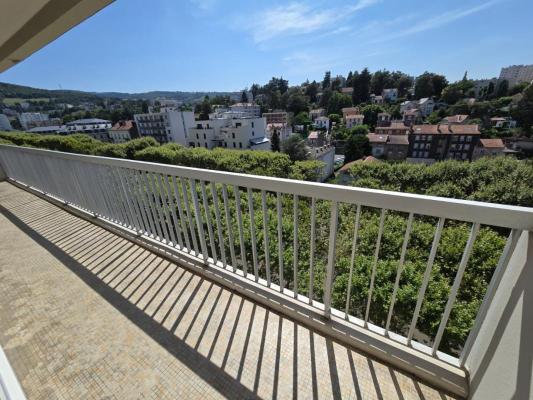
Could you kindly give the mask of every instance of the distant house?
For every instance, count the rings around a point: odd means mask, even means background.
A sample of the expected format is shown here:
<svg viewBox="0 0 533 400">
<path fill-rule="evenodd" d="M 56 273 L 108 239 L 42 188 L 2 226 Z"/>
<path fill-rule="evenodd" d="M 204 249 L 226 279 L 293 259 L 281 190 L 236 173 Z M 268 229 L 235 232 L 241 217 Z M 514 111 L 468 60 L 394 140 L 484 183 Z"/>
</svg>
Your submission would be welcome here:
<svg viewBox="0 0 533 400">
<path fill-rule="evenodd" d="M 398 98 L 398 89 L 396 88 L 384 88 L 382 92 L 382 97 L 385 102 L 396 102 Z"/>
<path fill-rule="evenodd" d="M 403 115 L 403 122 L 406 126 L 410 126 L 421 123 L 422 121 L 422 115 L 420 110 L 418 109 L 407 110 Z"/>
<path fill-rule="evenodd" d="M 29 133 L 33 133 L 47 135 L 66 135 L 67 133 L 67 129 L 65 125 L 55 125 L 51 126 L 46 126 L 36 127 L 29 130 L 28 131 Z"/>
<path fill-rule="evenodd" d="M 322 108 L 318 108 L 320 109 L 312 109 L 309 113 L 309 117 L 313 122 L 318 118 L 326 115 L 326 110 Z"/>
<path fill-rule="evenodd" d="M 450 124 L 448 125 L 457 124 L 464 124 L 468 121 L 469 117 L 470 116 L 466 115 L 458 114 L 459 115 L 454 115 L 446 117 L 439 123 L 444 124 Z"/>
<path fill-rule="evenodd" d="M 505 144 L 507 148 L 530 156 L 533 155 L 533 138 L 529 138 L 524 136 L 522 137 L 513 137 L 503 138 Z"/>
<path fill-rule="evenodd" d="M 242 118 L 246 117 L 255 118 L 261 116 L 261 109 L 258 104 L 250 103 L 237 103 L 230 106 L 231 113 L 239 114 Z"/>
<path fill-rule="evenodd" d="M 504 154 L 505 146 L 503 140 L 499 138 L 493 139 L 480 139 L 474 150 L 473 157 L 474 160 L 487 156 L 496 156 Z"/>
<path fill-rule="evenodd" d="M 267 124 L 266 128 L 267 136 L 270 140 L 271 139 L 274 132 L 278 132 L 280 140 L 285 140 L 291 136 L 293 132 L 291 126 L 286 124 L 280 123 L 270 123 L 272 124 Z"/>
<path fill-rule="evenodd" d="M 128 141 L 133 138 L 138 137 L 137 129 L 134 120 L 121 120 L 114 124 L 109 130 L 109 137 L 112 143 L 123 143 Z"/>
<path fill-rule="evenodd" d="M 380 127 L 385 126 L 389 126 L 391 123 L 391 114 L 384 112 L 380 113 L 378 113 L 377 118 L 377 126 Z"/>
<path fill-rule="evenodd" d="M 408 154 L 409 142 L 407 135 L 397 135 L 375 134 L 368 134 L 367 136 L 372 149 L 372 155 L 377 158 L 384 158 L 390 160 L 405 160 Z"/>
<path fill-rule="evenodd" d="M 341 93 L 349 95 L 352 95 L 354 90 L 353 87 L 343 87 L 345 88 L 341 88 Z"/>
<path fill-rule="evenodd" d="M 388 139 L 388 135 L 378 134 L 368 134 L 367 137 L 369 141 L 370 145 L 372 149 L 372 156 L 376 157 L 377 158 L 381 158 L 385 153 L 385 147 Z"/>
<path fill-rule="evenodd" d="M 407 135 L 409 131 L 409 127 L 404 124 L 403 121 L 393 121 L 387 126 L 382 126 L 376 127 L 375 132 L 376 130 L 376 134 L 387 135 Z"/>
<path fill-rule="evenodd" d="M 314 121 L 314 126 L 319 129 L 322 129 L 329 130 L 330 119 L 329 118 L 325 116 L 323 116 L 316 118 Z"/>
<path fill-rule="evenodd" d="M 380 96 L 372 94 L 370 96 L 371 103 L 374 104 L 382 104 L 384 103 L 384 99 L 383 96 Z"/>
<path fill-rule="evenodd" d="M 81 119 L 73 121 L 66 123 L 66 126 L 68 134 L 81 133 L 89 135 L 93 137 L 98 140 L 105 141 L 105 142 L 109 141 L 109 135 L 108 131 L 112 126 L 111 121 L 95 118 L 91 118 L 87 119 Z"/>
<path fill-rule="evenodd" d="M 360 114 L 360 110 L 359 107 L 344 107 L 346 108 L 342 108 L 342 110 L 343 118 L 344 118 L 348 115 L 356 114 Z"/>
<path fill-rule="evenodd" d="M 423 117 L 426 117 L 430 115 L 433 111 L 435 107 L 435 102 L 430 98 L 423 98 L 419 100 L 418 104 L 418 108 L 420 111 Z"/>
<path fill-rule="evenodd" d="M 363 125 L 364 121 L 364 115 L 360 114 L 348 114 L 345 118 L 345 122 L 346 128 L 351 128 L 358 125 Z"/>
<path fill-rule="evenodd" d="M 288 124 L 288 121 L 289 117 L 287 112 L 285 111 L 272 111 L 274 112 L 263 113 L 262 116 L 266 119 L 266 123 L 267 125 L 272 124 Z"/>
<path fill-rule="evenodd" d="M 490 119 L 491 126 L 495 128 L 499 128 L 506 129 L 515 128 L 516 126 L 516 121 L 511 118 L 507 117 L 494 117 Z"/>
<path fill-rule="evenodd" d="M 418 109 L 418 102 L 416 101 L 405 101 L 400 104 L 400 113 L 402 114 L 406 112 L 414 109 Z"/>
</svg>

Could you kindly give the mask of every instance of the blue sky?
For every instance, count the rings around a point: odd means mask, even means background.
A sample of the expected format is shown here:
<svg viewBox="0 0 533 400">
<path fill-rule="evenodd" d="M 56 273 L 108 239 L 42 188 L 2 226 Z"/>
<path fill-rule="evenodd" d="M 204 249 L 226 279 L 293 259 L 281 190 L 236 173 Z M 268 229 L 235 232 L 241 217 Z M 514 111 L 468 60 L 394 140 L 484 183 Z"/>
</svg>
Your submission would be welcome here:
<svg viewBox="0 0 533 400">
<path fill-rule="evenodd" d="M 264 84 L 273 76 L 282 76 L 295 85 L 307 79 L 321 80 L 325 70 L 332 70 L 332 76 L 367 67 L 372 71 L 379 69 L 400 70 L 415 76 L 427 70 L 444 74 L 451 80 L 461 79 L 466 69 L 472 78 L 497 76 L 501 67 L 513 64 L 533 64 L 533 0 L 292 0 L 278 1 L 256 0 L 118 0 L 7 72 L 0 74 L 0 81 L 52 89 L 63 88 L 93 91 L 115 91 L 136 92 L 152 90 L 214 91 L 239 90 L 256 82 Z"/>
</svg>

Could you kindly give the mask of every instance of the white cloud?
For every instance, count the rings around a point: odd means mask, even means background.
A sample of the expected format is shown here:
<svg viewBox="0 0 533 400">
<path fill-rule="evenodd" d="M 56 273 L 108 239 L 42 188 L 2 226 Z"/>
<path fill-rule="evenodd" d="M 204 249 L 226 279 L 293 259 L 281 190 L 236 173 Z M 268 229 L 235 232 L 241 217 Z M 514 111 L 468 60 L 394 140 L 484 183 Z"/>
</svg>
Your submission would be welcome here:
<svg viewBox="0 0 533 400">
<path fill-rule="evenodd" d="M 212 10 L 215 6 L 217 2 L 217 0 L 190 0 L 190 2 L 204 12 Z"/>
<path fill-rule="evenodd" d="M 381 42 L 395 39 L 423 32 L 443 26 L 491 7 L 502 0 L 493 0 L 491 1 L 485 2 L 473 7 L 451 10 L 434 17 L 412 22 L 409 28 L 399 30 L 389 35 L 385 34 L 380 36 L 371 42 Z"/>
<path fill-rule="evenodd" d="M 318 31 L 334 25 L 338 21 L 346 18 L 352 14 L 376 3 L 381 0 L 359 0 L 357 3 L 343 8 L 332 8 L 324 9 L 312 8 L 308 4 L 301 2 L 293 2 L 286 6 L 280 6 L 270 9 L 264 10 L 252 18 L 253 23 L 245 27 L 251 34 L 255 43 L 260 43 L 283 36 L 304 34 Z"/>
</svg>

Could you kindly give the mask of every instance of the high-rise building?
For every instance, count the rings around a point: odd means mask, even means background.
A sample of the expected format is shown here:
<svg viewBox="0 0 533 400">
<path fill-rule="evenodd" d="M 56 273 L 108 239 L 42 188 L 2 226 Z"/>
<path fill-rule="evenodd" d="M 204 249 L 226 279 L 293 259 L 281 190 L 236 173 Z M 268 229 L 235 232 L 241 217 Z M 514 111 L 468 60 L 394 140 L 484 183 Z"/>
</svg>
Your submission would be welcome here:
<svg viewBox="0 0 533 400">
<path fill-rule="evenodd" d="M 160 143 L 167 143 L 172 142 L 181 144 L 186 146 L 188 142 L 187 138 L 188 134 L 188 129 L 195 126 L 194 112 L 188 111 L 182 111 L 172 108 L 162 108 L 160 112 L 139 114 L 134 115 L 135 122 L 140 136 L 151 136 Z"/>
<path fill-rule="evenodd" d="M 507 80 L 509 83 L 509 87 L 516 85 L 523 82 L 531 83 L 533 80 L 533 65 L 512 65 L 514 66 L 505 67 L 501 69 L 499 80 Z"/>
</svg>

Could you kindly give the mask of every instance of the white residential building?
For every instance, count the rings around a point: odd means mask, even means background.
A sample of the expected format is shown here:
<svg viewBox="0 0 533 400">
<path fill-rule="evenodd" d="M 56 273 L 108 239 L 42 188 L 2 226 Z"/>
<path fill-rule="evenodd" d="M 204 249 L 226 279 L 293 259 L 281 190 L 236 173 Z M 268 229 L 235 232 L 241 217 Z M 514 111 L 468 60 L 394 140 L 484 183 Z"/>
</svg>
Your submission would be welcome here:
<svg viewBox="0 0 533 400">
<path fill-rule="evenodd" d="M 507 67 L 501 69 L 499 80 L 507 80 L 509 83 L 509 88 L 517 84 L 524 82 L 530 83 L 533 79 L 533 65 L 515 65 Z"/>
<path fill-rule="evenodd" d="M 239 114 L 240 117 L 244 118 L 251 117 L 249 118 L 261 117 L 261 109 L 259 105 L 252 103 L 237 103 L 230 106 L 230 110 L 234 113 Z"/>
<path fill-rule="evenodd" d="M 116 143 L 123 143 L 128 141 L 132 139 L 136 129 L 134 121 L 130 120 L 121 120 L 114 124 L 112 128 L 108 131 L 111 142 Z"/>
<path fill-rule="evenodd" d="M 335 146 L 327 145 L 319 147 L 314 147 L 310 148 L 310 158 L 315 160 L 324 162 L 325 164 L 320 173 L 318 177 L 318 181 L 323 182 L 329 177 L 333 174 L 334 170 L 335 162 Z"/>
<path fill-rule="evenodd" d="M 265 119 L 260 117 L 258 118 L 220 118 L 201 121 L 196 121 L 194 126 L 188 129 L 188 134 L 187 145 L 190 147 L 203 147 L 208 149 L 212 149 L 216 147 L 222 147 L 230 149 L 247 150 L 271 150 L 270 141 L 267 136 Z"/>
<path fill-rule="evenodd" d="M 322 108 L 318 108 L 320 109 L 312 109 L 309 113 L 309 117 L 313 122 L 318 118 L 326 115 L 326 110 Z"/>
<path fill-rule="evenodd" d="M 46 114 L 35 112 L 25 112 L 19 114 L 18 118 L 22 128 L 25 130 L 28 130 L 34 127 L 43 126 L 45 122 L 49 120 L 48 114 Z"/>
<path fill-rule="evenodd" d="M 33 133 L 45 135 L 64 135 L 68 134 L 67 127 L 64 125 L 53 125 L 49 126 L 45 126 L 32 128 L 33 129 L 28 130 L 29 133 Z"/>
<path fill-rule="evenodd" d="M 402 114 L 406 112 L 406 111 L 410 111 L 416 109 L 418 109 L 418 102 L 416 101 L 405 101 L 400 104 L 400 113 Z"/>
<path fill-rule="evenodd" d="M 398 89 L 396 88 L 385 88 L 384 90 L 383 88 L 382 94 L 383 100 L 386 102 L 396 102 L 398 98 Z"/>
<path fill-rule="evenodd" d="M 188 142 L 187 134 L 189 128 L 195 127 L 194 113 L 190 111 L 182 111 L 172 108 L 163 108 L 160 112 L 156 113 L 136 114 L 134 118 L 137 126 L 138 132 L 141 137 L 146 136 L 154 137 L 159 143 L 165 143 L 172 142 L 181 144 L 186 146 Z"/>
<path fill-rule="evenodd" d="M 99 140 L 104 141 L 109 141 L 109 136 L 108 131 L 112 126 L 111 121 L 100 119 L 94 118 L 89 119 L 81 119 L 70 122 L 66 124 L 67 134 L 71 134 L 80 133 L 89 135 Z"/>
<path fill-rule="evenodd" d="M 317 118 L 316 118 L 314 122 L 314 126 L 319 129 L 324 129 L 329 130 L 330 120 L 328 117 L 322 116 Z"/>
<path fill-rule="evenodd" d="M 12 130 L 12 128 L 9 120 L 6 115 L 2 114 L 0 114 L 0 131 L 8 131 Z"/>
<path fill-rule="evenodd" d="M 351 128 L 358 125 L 363 125 L 364 121 L 364 115 L 362 114 L 349 114 L 345 116 L 345 124 L 346 128 Z"/>
</svg>

